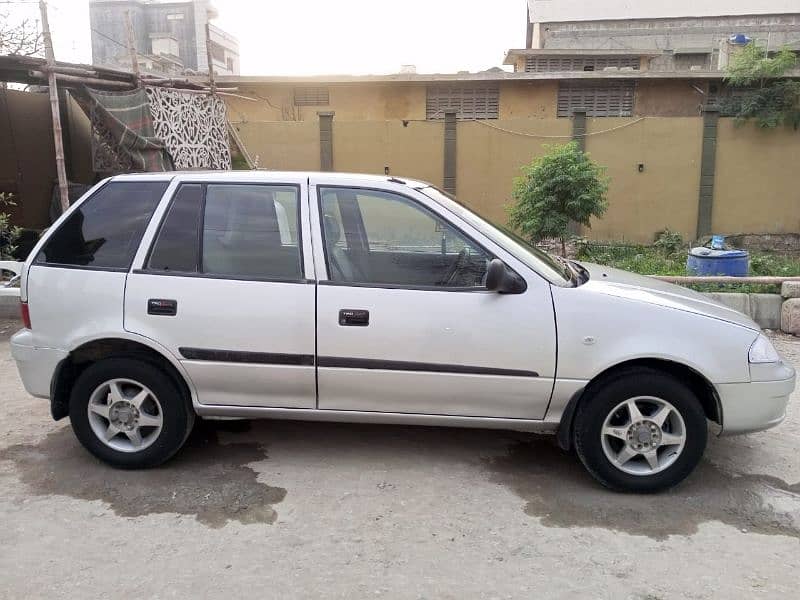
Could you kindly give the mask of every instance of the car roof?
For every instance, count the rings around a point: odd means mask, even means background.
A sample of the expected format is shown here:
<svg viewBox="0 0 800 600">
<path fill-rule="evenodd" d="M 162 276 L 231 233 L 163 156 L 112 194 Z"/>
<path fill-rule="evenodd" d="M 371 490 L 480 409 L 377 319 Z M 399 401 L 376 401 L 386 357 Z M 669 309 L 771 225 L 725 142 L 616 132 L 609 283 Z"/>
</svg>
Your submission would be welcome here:
<svg viewBox="0 0 800 600">
<path fill-rule="evenodd" d="M 307 171 L 237 170 L 235 171 L 180 171 L 149 173 L 137 173 L 117 175 L 110 179 L 117 181 L 147 180 L 154 181 L 170 181 L 175 178 L 182 180 L 231 181 L 278 181 L 282 179 L 296 181 L 300 179 L 324 179 L 328 181 L 335 181 L 339 180 L 350 182 L 357 180 L 367 183 L 384 183 L 388 182 L 407 185 L 416 189 L 432 186 L 424 181 L 410 179 L 400 176 L 350 173 Z"/>
</svg>

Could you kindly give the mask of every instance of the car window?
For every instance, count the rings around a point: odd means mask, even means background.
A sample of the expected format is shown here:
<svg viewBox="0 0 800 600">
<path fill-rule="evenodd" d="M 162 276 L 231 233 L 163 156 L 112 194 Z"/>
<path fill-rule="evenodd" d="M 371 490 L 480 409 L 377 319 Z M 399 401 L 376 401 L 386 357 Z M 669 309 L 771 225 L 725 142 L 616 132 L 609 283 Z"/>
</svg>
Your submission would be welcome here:
<svg viewBox="0 0 800 600">
<path fill-rule="evenodd" d="M 187 184 L 179 187 L 170 206 L 152 250 L 148 265 L 149 269 L 180 272 L 197 272 L 199 265 L 199 237 L 198 233 L 202 206 L 203 190 L 201 184 Z"/>
<path fill-rule="evenodd" d="M 111 182 L 102 187 L 71 214 L 48 240 L 36 258 L 36 263 L 127 270 L 130 266 L 145 229 L 157 205 L 168 185 L 167 181 Z"/>
<path fill-rule="evenodd" d="M 297 187 L 242 184 L 210 184 L 206 187 L 205 208 L 203 218 L 201 271 L 208 274 L 235 277 L 265 279 L 298 279 L 302 277 L 301 259 L 298 228 L 298 192 Z"/>
<path fill-rule="evenodd" d="M 320 199 L 327 265 L 330 279 L 334 281 L 448 288 L 482 288 L 490 256 L 480 247 L 448 223 L 421 205 L 406 197 L 388 192 L 356 189 L 328 188 L 321 190 Z"/>
</svg>

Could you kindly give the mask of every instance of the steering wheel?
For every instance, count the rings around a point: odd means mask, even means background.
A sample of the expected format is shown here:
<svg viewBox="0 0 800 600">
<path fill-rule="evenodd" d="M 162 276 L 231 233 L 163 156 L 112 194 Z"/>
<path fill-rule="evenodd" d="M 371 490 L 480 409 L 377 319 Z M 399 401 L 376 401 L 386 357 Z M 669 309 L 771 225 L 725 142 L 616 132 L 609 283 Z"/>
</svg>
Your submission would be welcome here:
<svg viewBox="0 0 800 600">
<path fill-rule="evenodd" d="M 463 248 L 458 254 L 449 267 L 445 275 L 438 283 L 438 285 L 449 285 L 453 283 L 459 271 L 467 264 L 468 258 L 468 252 L 467 248 Z"/>
</svg>

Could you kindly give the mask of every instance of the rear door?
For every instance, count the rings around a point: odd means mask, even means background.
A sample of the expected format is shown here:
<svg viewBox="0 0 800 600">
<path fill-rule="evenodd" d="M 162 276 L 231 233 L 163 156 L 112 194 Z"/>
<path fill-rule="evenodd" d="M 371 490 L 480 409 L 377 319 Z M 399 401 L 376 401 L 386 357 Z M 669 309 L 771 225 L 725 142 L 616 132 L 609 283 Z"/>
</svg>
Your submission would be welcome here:
<svg viewBox="0 0 800 600">
<path fill-rule="evenodd" d="M 200 404 L 219 405 L 312 408 L 316 406 L 314 309 L 315 289 L 308 230 L 306 179 L 294 175 L 274 181 L 248 179 L 239 182 L 213 177 L 202 179 L 182 178 L 174 184 L 170 203 L 160 207 L 144 239 L 153 241 L 142 245 L 126 284 L 124 328 L 160 342 L 179 358 L 195 384 Z"/>
<path fill-rule="evenodd" d="M 538 419 L 543 418 L 551 394 L 555 368 L 555 322 L 549 284 L 468 225 L 407 185 L 387 183 L 380 187 L 364 187 L 362 182 L 319 176 L 312 184 L 315 259 L 319 276 L 317 314 L 318 380 L 319 409 Z M 528 282 L 525 293 L 503 295 L 486 290 L 484 282 L 488 260 L 498 256 Z M 320 273 L 323 264 L 328 274 Z"/>
</svg>

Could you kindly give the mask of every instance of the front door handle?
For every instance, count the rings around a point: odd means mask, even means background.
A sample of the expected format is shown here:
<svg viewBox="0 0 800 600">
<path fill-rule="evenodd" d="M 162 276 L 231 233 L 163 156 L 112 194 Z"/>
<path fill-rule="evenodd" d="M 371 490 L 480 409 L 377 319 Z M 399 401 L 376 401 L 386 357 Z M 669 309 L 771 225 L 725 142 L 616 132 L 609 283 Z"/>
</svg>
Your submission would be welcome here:
<svg viewBox="0 0 800 600">
<path fill-rule="evenodd" d="M 363 327 L 369 325 L 369 311 L 361 309 L 341 309 L 339 312 L 339 326 L 359 326 Z"/>
</svg>

